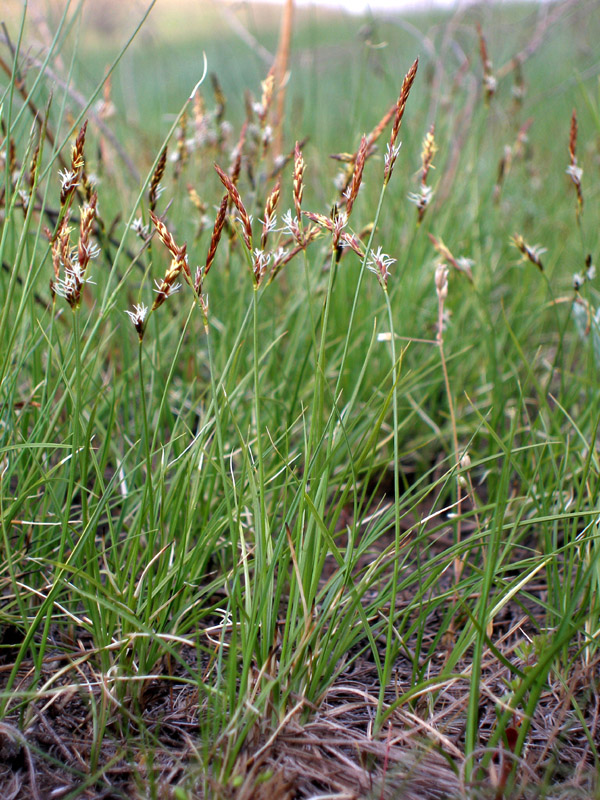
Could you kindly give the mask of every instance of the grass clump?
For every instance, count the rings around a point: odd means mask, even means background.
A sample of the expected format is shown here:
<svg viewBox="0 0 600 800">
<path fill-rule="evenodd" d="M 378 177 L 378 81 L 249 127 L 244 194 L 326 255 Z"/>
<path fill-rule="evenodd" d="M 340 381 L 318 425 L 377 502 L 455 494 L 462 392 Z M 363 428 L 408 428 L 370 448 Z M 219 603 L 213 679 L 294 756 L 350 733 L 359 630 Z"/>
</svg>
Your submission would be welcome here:
<svg viewBox="0 0 600 800">
<path fill-rule="evenodd" d="M 308 79 L 290 34 L 304 42 L 315 19 L 288 20 L 259 89 L 232 100 L 219 81 L 219 64 L 200 63 L 172 118 L 145 133 L 110 88 L 127 67 L 129 41 L 85 95 L 71 81 L 85 74 L 86 27 L 82 9 L 67 2 L 36 45 L 27 10 L 3 28 L 0 111 L 2 164 L 0 435 L 2 549 L 0 778 L 9 797 L 495 797 L 591 797 L 597 790 L 598 555 L 598 303 L 595 283 L 594 165 L 598 114 L 581 59 L 581 84 L 569 84 L 567 109 L 558 89 L 540 113 L 536 72 L 564 42 L 580 8 L 557 6 L 538 14 L 519 6 L 491 12 L 499 26 L 522 25 L 522 46 L 497 55 L 486 10 L 476 8 L 442 23 L 423 15 L 412 32 L 420 41 L 399 73 L 374 21 L 367 37 L 342 39 L 340 47 L 364 60 L 345 74 L 357 84 L 353 123 L 323 143 L 332 123 L 320 106 L 298 114 L 294 84 Z M 335 74 L 331 42 L 314 49 L 312 81 Z M 406 33 L 389 25 L 390 43 Z"/>
</svg>

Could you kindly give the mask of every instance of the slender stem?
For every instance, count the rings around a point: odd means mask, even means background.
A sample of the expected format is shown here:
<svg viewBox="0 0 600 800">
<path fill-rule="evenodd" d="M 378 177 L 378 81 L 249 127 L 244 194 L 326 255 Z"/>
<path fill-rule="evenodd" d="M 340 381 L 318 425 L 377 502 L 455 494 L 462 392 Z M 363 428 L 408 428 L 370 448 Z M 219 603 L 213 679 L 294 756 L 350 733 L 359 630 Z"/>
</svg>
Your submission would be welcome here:
<svg viewBox="0 0 600 800">
<path fill-rule="evenodd" d="M 438 305 L 437 340 L 440 356 L 451 422 L 453 445 L 457 475 L 456 530 L 456 545 L 459 546 L 461 541 L 461 522 L 462 488 L 459 480 L 460 456 L 458 441 L 456 419 L 453 398 L 451 390 L 444 350 L 443 327 L 444 298 L 438 294 Z M 459 582 L 463 564 L 457 549 L 457 555 L 454 562 L 455 583 Z"/>
<path fill-rule="evenodd" d="M 256 448 L 258 467 L 260 513 L 258 536 L 259 546 L 259 558 L 267 553 L 269 548 L 267 544 L 268 528 L 266 518 L 264 456 L 262 446 L 262 438 L 260 392 L 259 359 L 258 328 L 258 287 L 255 285 L 253 295 L 253 354 L 254 376 L 254 403 L 256 434 Z M 267 567 L 266 561 L 261 567 Z"/>
<path fill-rule="evenodd" d="M 146 497 L 149 497 L 150 515 L 150 529 L 154 529 L 154 516 L 155 510 L 153 481 L 152 470 L 151 441 L 148 423 L 146 397 L 146 390 L 143 377 L 143 352 L 142 343 L 140 340 L 138 350 L 138 370 L 140 382 L 140 392 L 142 408 L 142 413 L 144 442 L 146 465 L 146 475 L 144 505 Z"/>
<path fill-rule="evenodd" d="M 88 443 L 84 443 L 84 430 L 81 417 L 82 403 L 82 372 L 80 316 L 79 309 L 77 308 L 73 310 L 74 327 L 73 331 L 75 347 L 75 384 L 76 398 L 75 405 L 74 426 L 77 432 L 78 445 L 81 444 L 79 456 L 78 460 L 81 466 L 80 473 L 81 517 L 82 532 L 86 528 L 88 517 L 88 502 L 86 487 L 85 465 L 86 459 L 85 450 Z"/>
<path fill-rule="evenodd" d="M 366 269 L 366 265 L 369 255 L 383 204 L 387 183 L 384 183 L 382 186 L 374 219 L 358 279 L 354 295 L 352 307 L 348 324 L 342 357 L 334 396 L 338 397 L 345 364 L 350 344 L 353 326 L 356 313 L 361 292 L 362 283 Z"/>
<path fill-rule="evenodd" d="M 375 726 L 377 730 L 381 726 L 385 691 L 390 679 L 392 666 L 394 660 L 396 649 L 393 645 L 394 639 L 394 624 L 399 573 L 400 543 L 400 490 L 398 426 L 399 425 L 397 388 L 398 374 L 393 317 L 390 299 L 386 286 L 384 289 L 385 298 L 387 309 L 390 334 L 390 343 L 392 368 L 393 440 L 394 480 L 394 561 L 386 641 L 386 647 L 383 670 L 383 679 L 380 686 Z"/>
</svg>

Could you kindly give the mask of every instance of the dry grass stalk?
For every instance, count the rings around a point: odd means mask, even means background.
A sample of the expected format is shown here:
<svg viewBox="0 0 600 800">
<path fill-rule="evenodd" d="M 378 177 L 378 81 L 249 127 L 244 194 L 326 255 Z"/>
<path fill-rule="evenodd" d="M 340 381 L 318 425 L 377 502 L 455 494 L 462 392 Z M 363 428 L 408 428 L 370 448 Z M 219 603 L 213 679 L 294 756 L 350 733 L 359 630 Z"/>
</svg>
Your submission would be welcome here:
<svg viewBox="0 0 600 800">
<path fill-rule="evenodd" d="M 577 217 L 579 218 L 583 209 L 583 197 L 581 185 L 581 180 L 583 173 L 583 169 L 578 165 L 577 161 L 576 152 L 578 129 L 576 110 L 574 109 L 572 113 L 570 129 L 569 146 L 569 151 L 570 163 L 566 171 L 575 187 L 577 199 Z"/>
<path fill-rule="evenodd" d="M 394 165 L 398 155 L 401 143 L 397 143 L 398 136 L 407 101 L 418 69 L 418 57 L 411 66 L 404 79 L 396 106 L 394 121 L 385 159 L 384 174 L 384 184 L 388 183 L 391 177 Z"/>
<path fill-rule="evenodd" d="M 279 44 L 275 62 L 275 77 L 277 89 L 277 105 L 274 126 L 276 131 L 274 149 L 274 156 L 276 160 L 282 152 L 283 130 L 282 124 L 284 117 L 285 95 L 290 50 L 293 27 L 293 16 L 294 4 L 293 0 L 287 0 L 283 11 L 279 39 Z"/>
</svg>

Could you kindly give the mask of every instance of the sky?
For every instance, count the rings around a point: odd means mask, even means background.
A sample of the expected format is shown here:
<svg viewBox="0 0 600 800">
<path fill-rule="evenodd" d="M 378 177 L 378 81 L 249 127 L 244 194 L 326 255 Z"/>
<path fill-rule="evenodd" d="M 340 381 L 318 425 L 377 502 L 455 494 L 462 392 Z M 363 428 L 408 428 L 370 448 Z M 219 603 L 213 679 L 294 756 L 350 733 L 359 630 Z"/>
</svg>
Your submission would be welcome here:
<svg viewBox="0 0 600 800">
<path fill-rule="evenodd" d="M 351 13 L 360 14 L 368 10 L 379 11 L 409 9 L 420 9 L 425 10 L 435 7 L 453 8 L 459 5 L 463 6 L 475 0 L 295 0 L 295 5 L 318 5 L 341 8 Z M 281 5 L 285 0 L 261 0 Z"/>
</svg>

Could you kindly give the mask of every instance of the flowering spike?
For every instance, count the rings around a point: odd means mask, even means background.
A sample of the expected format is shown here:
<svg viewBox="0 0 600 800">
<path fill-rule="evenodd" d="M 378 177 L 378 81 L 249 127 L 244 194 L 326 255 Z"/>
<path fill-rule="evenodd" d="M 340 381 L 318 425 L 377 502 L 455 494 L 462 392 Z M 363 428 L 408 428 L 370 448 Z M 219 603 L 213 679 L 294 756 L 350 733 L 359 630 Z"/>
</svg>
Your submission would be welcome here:
<svg viewBox="0 0 600 800">
<path fill-rule="evenodd" d="M 240 216 L 240 220 L 242 224 L 242 235 L 247 248 L 252 252 L 252 231 L 250 218 L 243 203 L 239 192 L 229 176 L 215 163 L 214 166 L 220 179 L 228 193 L 231 200 L 238 210 Z"/>
<path fill-rule="evenodd" d="M 346 211 L 347 215 L 350 215 L 360 187 L 369 144 L 368 138 L 363 134 L 357 155 L 351 182 L 348 192 L 348 197 Z"/>
<path fill-rule="evenodd" d="M 143 304 L 136 304 L 133 311 L 126 310 L 125 312 L 130 318 L 138 334 L 139 340 L 142 343 L 145 327 L 145 321 L 147 316 L 148 310 L 147 306 Z"/>
<path fill-rule="evenodd" d="M 388 146 L 388 152 L 385 160 L 384 173 L 384 185 L 389 182 L 400 147 L 400 143 L 396 143 L 409 94 L 417 72 L 418 66 L 418 57 L 411 66 L 404 79 L 398 100 L 396 106 L 396 111 L 394 121 Z"/>
<path fill-rule="evenodd" d="M 583 208 L 583 196 L 582 192 L 581 181 L 583 174 L 583 170 L 577 163 L 576 151 L 578 128 L 576 110 L 573 110 L 571 120 L 569 144 L 569 151 L 570 163 L 566 171 L 575 187 L 577 198 L 577 217 L 579 218 Z"/>
<path fill-rule="evenodd" d="M 165 146 L 161 152 L 151 179 L 148 195 L 149 201 L 149 207 L 151 211 L 155 210 L 157 200 L 160 194 L 159 186 L 165 171 L 167 156 L 167 146 Z"/>
<path fill-rule="evenodd" d="M 513 244 L 523 255 L 523 260 L 528 261 L 537 266 L 540 271 L 544 272 L 544 267 L 541 259 L 541 255 L 546 252 L 546 248 L 536 245 L 532 246 L 528 245 L 520 234 L 515 234 L 511 240 Z"/>
</svg>

